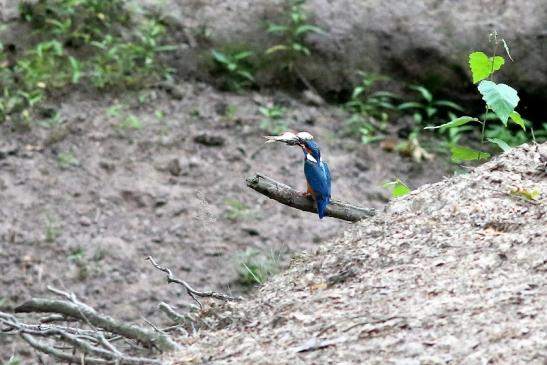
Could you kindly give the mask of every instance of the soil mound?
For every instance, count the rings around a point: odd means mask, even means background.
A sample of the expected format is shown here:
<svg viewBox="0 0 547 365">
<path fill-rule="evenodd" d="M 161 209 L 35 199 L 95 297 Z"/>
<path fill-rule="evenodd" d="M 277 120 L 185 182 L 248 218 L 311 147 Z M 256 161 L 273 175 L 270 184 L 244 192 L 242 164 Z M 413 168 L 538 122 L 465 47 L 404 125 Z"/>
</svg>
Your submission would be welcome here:
<svg viewBox="0 0 547 365">
<path fill-rule="evenodd" d="M 354 363 L 381 364 L 444 364 L 449 363 L 544 364 L 546 360 L 547 286 L 547 210 L 545 206 L 545 193 L 547 189 L 547 143 L 539 146 L 526 145 L 502 155 L 466 174 L 420 188 L 411 194 L 388 205 L 384 212 L 371 219 L 356 224 L 341 237 L 293 261 L 291 268 L 265 285 L 253 300 L 225 306 L 222 312 L 227 316 L 246 318 L 221 329 L 202 331 L 198 337 L 184 340 L 184 350 L 173 357 L 175 363 L 299 364 Z M 523 196 L 535 192 L 542 192 L 538 200 L 529 200 Z"/>
</svg>

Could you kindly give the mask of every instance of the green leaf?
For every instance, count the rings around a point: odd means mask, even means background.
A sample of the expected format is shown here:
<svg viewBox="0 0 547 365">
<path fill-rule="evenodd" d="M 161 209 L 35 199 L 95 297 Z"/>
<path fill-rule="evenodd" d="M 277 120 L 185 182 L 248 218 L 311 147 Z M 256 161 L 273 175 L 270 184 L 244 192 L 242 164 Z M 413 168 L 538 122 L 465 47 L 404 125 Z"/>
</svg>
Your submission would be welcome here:
<svg viewBox="0 0 547 365">
<path fill-rule="evenodd" d="M 222 53 L 215 50 L 212 50 L 211 52 L 212 56 L 214 59 L 216 61 L 223 64 L 228 64 L 229 62 L 229 61 L 225 54 Z"/>
<path fill-rule="evenodd" d="M 319 27 L 307 24 L 303 24 L 305 25 L 301 25 L 296 28 L 295 34 L 298 35 L 304 34 L 310 32 L 321 34 L 322 34 L 326 33 L 320 28 Z"/>
<path fill-rule="evenodd" d="M 473 161 L 489 159 L 490 155 L 489 153 L 476 150 L 467 147 L 461 146 L 455 146 L 451 148 L 451 155 L 452 161 L 456 162 L 465 161 Z"/>
<path fill-rule="evenodd" d="M 454 162 L 465 161 L 484 160 L 490 158 L 490 154 L 486 152 L 478 151 L 467 147 L 461 146 L 453 146 L 451 149 L 451 157 Z"/>
<path fill-rule="evenodd" d="M 511 120 L 518 125 L 525 131 L 526 131 L 526 126 L 525 122 L 518 112 L 517 111 L 513 111 L 510 115 Z"/>
<path fill-rule="evenodd" d="M 426 101 L 431 102 L 433 101 L 433 96 L 429 90 L 422 86 L 418 85 L 413 85 L 409 87 L 411 89 L 419 92 Z"/>
<path fill-rule="evenodd" d="M 421 104 L 416 102 L 406 102 L 399 104 L 397 107 L 397 109 L 401 110 L 410 109 L 422 109 L 425 107 Z"/>
<path fill-rule="evenodd" d="M 243 51 L 238 53 L 232 57 L 236 60 L 242 60 L 251 56 L 255 53 L 251 51 Z"/>
<path fill-rule="evenodd" d="M 288 31 L 289 28 L 287 26 L 283 25 L 274 24 L 270 24 L 267 29 L 267 32 L 272 33 L 283 33 L 287 31 Z"/>
<path fill-rule="evenodd" d="M 488 141 L 492 143 L 497 145 L 502 151 L 506 152 L 510 150 L 512 148 L 506 142 L 498 138 L 487 138 Z"/>
<path fill-rule="evenodd" d="M 478 88 L 479 92 L 483 95 L 483 99 L 494 112 L 506 127 L 509 117 L 516 107 L 520 99 L 516 90 L 509 86 L 504 84 L 497 84 L 491 81 L 484 80 L 479 83 Z"/>
<path fill-rule="evenodd" d="M 385 183 L 383 186 L 386 188 L 391 188 L 391 192 L 392 198 L 398 198 L 403 196 L 406 195 L 412 191 L 406 184 L 401 181 L 401 180 L 397 179 L 397 180 L 390 182 Z"/>
<path fill-rule="evenodd" d="M 495 58 L 488 57 L 485 53 L 481 52 L 474 52 L 469 55 L 469 63 L 472 74 L 473 79 L 473 83 L 477 83 L 487 78 L 493 73 L 498 70 L 503 66 L 505 62 L 504 58 L 500 56 L 496 56 Z"/>
<path fill-rule="evenodd" d="M 286 47 L 288 46 L 282 44 L 278 44 L 278 45 L 273 46 L 266 50 L 265 54 L 271 54 L 280 51 L 284 51 L 288 49 L 290 47 Z"/>
<path fill-rule="evenodd" d="M 464 116 L 454 119 L 447 123 L 437 126 L 430 126 L 423 128 L 426 129 L 449 128 L 456 127 L 472 122 L 478 122 L 480 121 L 476 118 L 467 116 Z"/>
<path fill-rule="evenodd" d="M 438 106 L 442 106 L 453 109 L 458 111 L 463 112 L 464 110 L 461 106 L 453 102 L 446 100 L 441 100 L 433 103 L 434 105 Z"/>
</svg>

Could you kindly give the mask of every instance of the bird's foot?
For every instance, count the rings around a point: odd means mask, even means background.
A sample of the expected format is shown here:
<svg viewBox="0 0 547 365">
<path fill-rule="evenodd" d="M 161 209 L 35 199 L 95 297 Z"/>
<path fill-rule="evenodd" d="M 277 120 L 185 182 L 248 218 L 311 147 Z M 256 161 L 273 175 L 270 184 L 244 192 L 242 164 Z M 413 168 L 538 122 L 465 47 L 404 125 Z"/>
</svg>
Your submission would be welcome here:
<svg viewBox="0 0 547 365">
<path fill-rule="evenodd" d="M 302 195 L 307 198 L 312 198 L 312 193 L 310 192 L 303 192 Z"/>
</svg>

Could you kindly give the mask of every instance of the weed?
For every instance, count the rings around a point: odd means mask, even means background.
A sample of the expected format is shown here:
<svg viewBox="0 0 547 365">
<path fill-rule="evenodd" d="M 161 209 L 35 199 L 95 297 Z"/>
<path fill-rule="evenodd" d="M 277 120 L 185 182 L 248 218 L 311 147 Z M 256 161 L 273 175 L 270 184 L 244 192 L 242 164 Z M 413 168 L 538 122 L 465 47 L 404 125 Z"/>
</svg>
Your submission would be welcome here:
<svg viewBox="0 0 547 365">
<path fill-rule="evenodd" d="M 224 112 L 224 116 L 229 122 L 233 122 L 237 121 L 238 117 L 238 109 L 236 105 L 228 105 L 225 110 Z"/>
<path fill-rule="evenodd" d="M 284 57 L 284 65 L 288 70 L 292 72 L 295 66 L 296 61 L 302 57 L 307 57 L 311 55 L 311 51 L 306 41 L 306 36 L 311 33 L 324 34 L 324 31 L 315 25 L 308 23 L 308 18 L 303 9 L 304 0 L 293 0 L 288 3 L 288 10 L 286 13 L 287 20 L 281 24 L 270 22 L 266 32 L 280 36 L 280 42 L 266 50 L 266 55 L 271 55 L 277 53 L 282 53 Z"/>
<path fill-rule="evenodd" d="M 245 50 L 241 51 L 223 52 L 213 49 L 211 52 L 211 56 L 215 62 L 215 63 L 226 76 L 229 89 L 238 92 L 253 85 L 255 81 L 253 68 L 250 59 L 254 54 L 254 52 Z"/>
<path fill-rule="evenodd" d="M 273 104 L 268 104 L 270 105 L 259 107 L 259 113 L 264 117 L 259 124 L 259 128 L 273 135 L 281 134 L 282 132 L 286 131 L 288 127 L 288 123 L 284 120 L 287 111 L 284 107 Z"/>
<path fill-rule="evenodd" d="M 88 261 L 85 257 L 85 250 L 81 248 L 75 248 L 67 258 L 77 266 L 78 270 L 77 276 L 80 281 L 83 281 L 87 279 L 91 273 L 92 269 Z"/>
<path fill-rule="evenodd" d="M 58 164 L 61 169 L 66 169 L 72 166 L 77 166 L 79 165 L 79 161 L 76 157 L 72 152 L 62 152 L 57 155 L 57 162 Z"/>
<path fill-rule="evenodd" d="M 49 38 L 55 38 L 61 40 L 64 44 L 76 47 L 101 38 L 107 32 L 112 32 L 115 26 L 128 26 L 132 16 L 125 6 L 125 0 L 112 0 L 108 1 L 98 0 L 40 0 L 36 2 L 25 1 L 21 3 L 19 9 L 21 19 L 29 23 L 36 32 Z"/>
<path fill-rule="evenodd" d="M 48 217 L 46 222 L 45 229 L 45 238 L 46 242 L 51 243 L 55 242 L 56 240 L 59 236 L 61 232 L 61 230 L 58 224 L 50 217 Z"/>
<path fill-rule="evenodd" d="M 117 127 L 121 130 L 137 130 L 142 128 L 142 122 L 140 118 L 132 114 L 130 114 L 121 122 L 117 124 Z"/>
<path fill-rule="evenodd" d="M 225 217 L 232 221 L 240 221 L 245 219 L 251 215 L 251 211 L 248 205 L 240 201 L 231 199 L 225 201 L 226 207 Z"/>
<path fill-rule="evenodd" d="M 395 94 L 384 91 L 376 91 L 376 84 L 381 81 L 387 80 L 387 78 L 380 75 L 358 71 L 358 75 L 361 76 L 361 82 L 353 90 L 350 100 L 344 104 L 344 109 L 352 114 L 346 123 L 346 127 L 351 134 L 357 134 L 361 136 L 361 140 L 363 144 L 368 144 L 383 139 L 383 136 L 379 135 L 380 132 L 385 130 L 390 117 L 389 113 L 395 110 L 394 101 L 397 97 Z"/>
<path fill-rule="evenodd" d="M 463 112 L 463 108 L 459 105 L 449 100 L 436 100 L 431 92 L 423 86 L 419 85 L 411 85 L 409 88 L 419 93 L 422 101 L 414 101 L 401 103 L 397 107 L 398 110 L 409 110 L 414 111 L 413 116 L 416 125 L 421 126 L 428 123 L 434 123 L 441 117 L 441 113 L 447 114 L 454 111 L 458 111 Z"/>
<path fill-rule="evenodd" d="M 239 255 L 239 281 L 242 286 L 250 286 L 263 284 L 267 278 L 276 273 L 280 270 L 280 266 L 281 253 L 272 251 L 267 255 L 253 248 L 249 248 Z"/>
<path fill-rule="evenodd" d="M 69 85 L 92 85 L 98 88 L 132 88 L 146 86 L 170 75 L 171 70 L 165 66 L 158 56 L 162 53 L 173 50 L 175 47 L 160 44 L 165 32 L 165 27 L 160 21 L 150 18 L 133 23 L 131 12 L 126 8 L 124 0 L 103 1 L 99 0 L 39 0 L 35 2 L 25 1 L 20 6 L 21 19 L 28 23 L 34 31 L 34 46 L 24 52 L 12 62 L 8 62 L 4 50 L 0 45 L 0 83 L 4 91 L 0 95 L 0 122 L 11 118 L 12 113 L 18 117 L 14 119 L 29 125 L 35 111 L 35 107 L 44 101 L 55 91 L 63 89 Z"/>
</svg>

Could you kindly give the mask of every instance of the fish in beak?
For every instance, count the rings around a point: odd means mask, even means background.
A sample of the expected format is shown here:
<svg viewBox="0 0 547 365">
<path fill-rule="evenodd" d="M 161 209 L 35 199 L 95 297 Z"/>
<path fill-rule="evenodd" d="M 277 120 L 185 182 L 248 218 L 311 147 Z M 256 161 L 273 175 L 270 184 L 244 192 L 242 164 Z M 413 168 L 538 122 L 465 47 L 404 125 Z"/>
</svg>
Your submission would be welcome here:
<svg viewBox="0 0 547 365">
<path fill-rule="evenodd" d="M 304 141 L 311 140 L 314 138 L 310 133 L 306 132 L 300 132 L 296 134 L 288 131 L 278 136 L 263 136 L 268 140 L 264 143 L 281 142 L 292 146 L 297 145 L 302 146 L 304 143 Z"/>
</svg>

